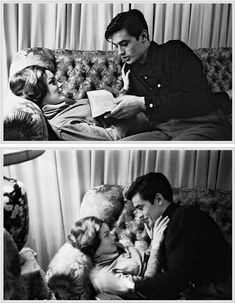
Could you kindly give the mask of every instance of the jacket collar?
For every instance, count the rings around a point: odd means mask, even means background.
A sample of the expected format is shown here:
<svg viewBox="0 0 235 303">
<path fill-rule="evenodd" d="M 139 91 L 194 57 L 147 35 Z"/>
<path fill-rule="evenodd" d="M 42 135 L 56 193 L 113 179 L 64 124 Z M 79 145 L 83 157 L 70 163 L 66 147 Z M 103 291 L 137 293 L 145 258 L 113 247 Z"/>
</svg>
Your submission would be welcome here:
<svg viewBox="0 0 235 303">
<path fill-rule="evenodd" d="M 169 204 L 169 205 L 162 215 L 162 217 L 164 217 L 168 216 L 170 218 L 172 217 L 176 209 L 178 209 L 179 205 L 173 202 Z"/>
<path fill-rule="evenodd" d="M 136 62 L 136 63 L 130 65 L 130 67 L 132 67 L 149 63 L 149 62 L 151 63 L 153 59 L 154 54 L 155 56 L 155 50 L 157 46 L 158 48 L 158 44 L 156 42 L 152 41 L 150 41 L 150 43 L 147 53 L 145 60 L 143 63 Z"/>
</svg>

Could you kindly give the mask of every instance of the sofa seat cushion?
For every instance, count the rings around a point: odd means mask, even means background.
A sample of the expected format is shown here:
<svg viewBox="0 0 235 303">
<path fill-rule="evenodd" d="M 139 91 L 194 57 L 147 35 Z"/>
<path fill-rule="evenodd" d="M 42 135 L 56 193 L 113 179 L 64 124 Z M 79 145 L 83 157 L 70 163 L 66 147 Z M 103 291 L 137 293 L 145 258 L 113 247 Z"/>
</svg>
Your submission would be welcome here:
<svg viewBox="0 0 235 303">
<path fill-rule="evenodd" d="M 15 94 L 10 93 L 5 101 L 3 106 L 4 118 L 4 140 L 9 141 L 36 141 L 40 140 L 41 141 L 48 140 L 48 132 L 47 123 L 45 118 L 40 108 L 34 103 L 30 101 L 14 95 Z"/>
</svg>

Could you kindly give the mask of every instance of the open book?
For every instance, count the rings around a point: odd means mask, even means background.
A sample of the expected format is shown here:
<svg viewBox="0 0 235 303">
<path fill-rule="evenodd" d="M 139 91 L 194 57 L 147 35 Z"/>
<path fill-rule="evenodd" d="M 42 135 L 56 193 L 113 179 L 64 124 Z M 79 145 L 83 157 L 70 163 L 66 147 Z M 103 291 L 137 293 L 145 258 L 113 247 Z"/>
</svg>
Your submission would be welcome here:
<svg viewBox="0 0 235 303">
<path fill-rule="evenodd" d="M 88 91 L 87 94 L 89 101 L 90 104 L 92 117 L 95 118 L 111 111 L 115 107 L 114 98 L 111 92 L 104 90 L 96 90 L 92 91 Z"/>
</svg>

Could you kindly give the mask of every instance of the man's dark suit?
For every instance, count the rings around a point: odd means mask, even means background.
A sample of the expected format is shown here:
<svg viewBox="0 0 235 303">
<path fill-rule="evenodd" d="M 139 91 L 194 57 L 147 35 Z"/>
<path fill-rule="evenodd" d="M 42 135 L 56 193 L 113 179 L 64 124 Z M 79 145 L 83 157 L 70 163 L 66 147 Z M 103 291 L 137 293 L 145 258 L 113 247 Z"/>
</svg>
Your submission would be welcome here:
<svg viewBox="0 0 235 303">
<path fill-rule="evenodd" d="M 194 207 L 184 206 L 180 207 L 172 203 L 166 210 L 163 216 L 167 216 L 171 219 L 166 232 L 165 239 L 163 243 L 163 257 L 164 261 L 162 273 L 158 274 L 153 278 L 135 282 L 135 290 L 141 293 L 149 299 L 177 299 L 181 291 L 190 285 L 198 287 L 215 283 L 226 281 L 232 273 L 232 254 L 230 246 L 225 240 L 216 223 L 205 213 Z"/>
</svg>

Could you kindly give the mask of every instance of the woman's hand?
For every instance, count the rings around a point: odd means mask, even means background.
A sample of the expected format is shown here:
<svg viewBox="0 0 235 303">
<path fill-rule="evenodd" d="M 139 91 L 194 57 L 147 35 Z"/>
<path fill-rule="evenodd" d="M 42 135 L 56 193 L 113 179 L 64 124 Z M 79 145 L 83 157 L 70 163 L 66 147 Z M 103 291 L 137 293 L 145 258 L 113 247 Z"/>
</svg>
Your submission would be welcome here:
<svg viewBox="0 0 235 303">
<path fill-rule="evenodd" d="M 159 249 L 160 245 L 162 242 L 164 238 L 164 233 L 167 227 L 169 222 L 169 219 L 166 215 L 163 219 L 161 215 L 156 221 L 153 230 L 152 247 L 152 249 Z"/>
<path fill-rule="evenodd" d="M 92 283 L 95 289 L 100 292 L 107 292 L 113 294 L 121 295 L 122 294 L 128 294 L 129 292 L 134 290 L 134 283 L 132 277 L 129 275 L 124 275 L 120 273 L 115 274 L 111 272 L 106 268 L 101 268 L 99 269 L 95 268 L 93 269 L 92 269 L 89 276 Z"/>
<path fill-rule="evenodd" d="M 130 70 L 128 70 L 125 74 L 125 69 L 126 63 L 125 63 L 122 68 L 121 73 L 122 71 L 122 77 L 124 85 L 123 88 L 124 89 L 128 91 L 129 87 L 129 76 Z"/>
</svg>

